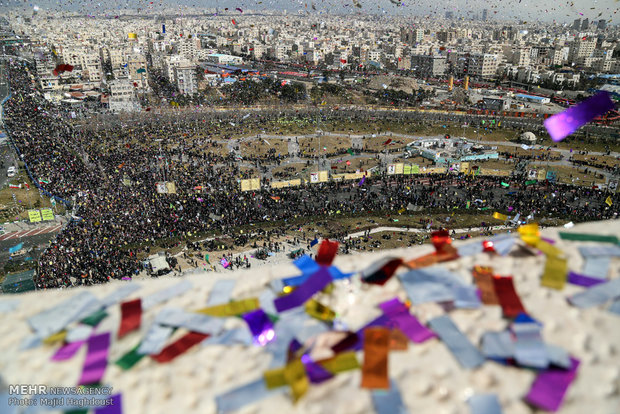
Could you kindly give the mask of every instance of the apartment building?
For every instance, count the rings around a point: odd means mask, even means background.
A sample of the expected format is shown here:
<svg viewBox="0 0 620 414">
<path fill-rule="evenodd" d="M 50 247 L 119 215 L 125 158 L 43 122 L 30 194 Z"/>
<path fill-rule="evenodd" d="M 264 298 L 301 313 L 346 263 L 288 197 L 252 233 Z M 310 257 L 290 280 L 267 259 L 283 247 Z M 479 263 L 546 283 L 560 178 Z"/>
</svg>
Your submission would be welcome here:
<svg viewBox="0 0 620 414">
<path fill-rule="evenodd" d="M 174 76 L 176 80 L 176 84 L 179 91 L 182 94 L 192 95 L 198 92 L 197 84 L 196 71 L 196 67 L 193 65 L 180 65 L 174 67 Z"/>
</svg>

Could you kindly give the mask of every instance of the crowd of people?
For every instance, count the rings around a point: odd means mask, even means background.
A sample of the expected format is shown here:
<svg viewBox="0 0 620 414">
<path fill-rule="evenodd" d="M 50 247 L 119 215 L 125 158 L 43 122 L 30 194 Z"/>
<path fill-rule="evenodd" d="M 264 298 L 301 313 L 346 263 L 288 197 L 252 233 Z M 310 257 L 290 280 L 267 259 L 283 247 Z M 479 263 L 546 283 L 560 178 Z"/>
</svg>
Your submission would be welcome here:
<svg viewBox="0 0 620 414">
<path fill-rule="evenodd" d="M 251 224 L 287 222 L 312 217 L 393 212 L 420 205 L 428 212 L 452 212 L 456 209 L 475 211 L 484 207 L 482 221 L 495 210 L 519 212 L 523 215 L 572 217 L 576 220 L 597 220 L 616 217 L 620 201 L 616 195 L 599 190 L 562 184 L 542 183 L 526 186 L 522 179 L 511 180 L 509 190 L 502 186 L 500 178 L 463 176 L 446 177 L 390 176 L 385 173 L 370 177 L 363 182 L 330 182 L 283 189 L 269 189 L 241 192 L 238 180 L 244 176 L 235 155 L 209 151 L 209 138 L 199 124 L 149 122 L 129 130 L 121 123 L 103 128 L 77 128 L 68 124 L 62 109 L 49 103 L 36 88 L 32 71 L 22 63 L 13 62 L 8 66 L 12 96 L 4 108 L 7 132 L 33 176 L 46 191 L 71 203 L 76 217 L 61 232 L 40 257 L 36 283 L 40 289 L 96 284 L 137 274 L 143 267 L 138 257 L 156 245 L 161 246 L 172 240 L 190 240 L 198 235 L 218 233 L 225 234 Z M 176 192 L 159 194 L 157 183 L 162 181 L 175 182 Z M 604 202 L 609 195 L 613 200 L 612 208 Z M 201 130 L 199 140 L 190 138 Z"/>
</svg>

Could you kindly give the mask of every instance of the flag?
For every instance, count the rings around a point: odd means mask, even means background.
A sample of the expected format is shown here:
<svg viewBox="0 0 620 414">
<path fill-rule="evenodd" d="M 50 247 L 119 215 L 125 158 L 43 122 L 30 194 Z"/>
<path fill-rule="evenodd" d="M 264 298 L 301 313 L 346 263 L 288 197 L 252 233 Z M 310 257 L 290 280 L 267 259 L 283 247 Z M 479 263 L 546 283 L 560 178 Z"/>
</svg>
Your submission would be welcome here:
<svg viewBox="0 0 620 414">
<path fill-rule="evenodd" d="M 135 33 L 128 33 L 128 39 L 137 39 L 137 34 Z"/>
<path fill-rule="evenodd" d="M 352 147 L 351 149 L 350 147 L 347 151 L 349 154 L 353 156 L 354 154 Z"/>
<path fill-rule="evenodd" d="M 227 260 L 226 258 L 222 258 L 220 261 L 221 265 L 225 268 L 227 268 L 230 264 Z"/>
<path fill-rule="evenodd" d="M 389 139 L 383 143 L 383 145 L 387 145 L 391 143 L 392 141 L 391 137 L 390 139 Z"/>
<path fill-rule="evenodd" d="M 613 203 L 611 197 L 612 196 L 608 196 L 606 200 L 605 201 L 606 204 L 611 207 Z"/>
<path fill-rule="evenodd" d="M 164 33 L 166 33 L 166 29 L 165 24 L 162 24 L 162 33 L 166 34 Z"/>
<path fill-rule="evenodd" d="M 365 176 L 363 177 L 362 178 L 358 184 L 359 187 L 360 185 L 360 187 L 364 184 L 366 176 L 365 178 Z"/>
<path fill-rule="evenodd" d="M 310 247 L 312 247 L 316 245 L 317 243 L 318 245 L 319 240 L 318 242 L 318 238 L 316 238 L 310 242 Z"/>
<path fill-rule="evenodd" d="M 9 248 L 9 253 L 14 253 L 22 249 L 23 245 L 23 243 L 20 243 L 14 246 Z"/>
<path fill-rule="evenodd" d="M 204 258 L 207 263 L 210 264 L 210 260 L 208 259 L 210 259 L 209 254 L 205 254 L 205 257 Z"/>
</svg>

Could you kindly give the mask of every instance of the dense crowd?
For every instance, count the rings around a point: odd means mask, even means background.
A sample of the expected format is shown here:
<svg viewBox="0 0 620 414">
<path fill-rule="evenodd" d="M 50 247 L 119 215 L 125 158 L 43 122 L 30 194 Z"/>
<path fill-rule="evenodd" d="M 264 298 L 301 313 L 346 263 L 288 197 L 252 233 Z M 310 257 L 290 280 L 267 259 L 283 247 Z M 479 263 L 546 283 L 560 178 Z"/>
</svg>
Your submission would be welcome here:
<svg viewBox="0 0 620 414">
<path fill-rule="evenodd" d="M 505 189 L 497 177 L 465 177 L 373 176 L 360 185 L 356 182 L 331 182 L 286 189 L 240 192 L 238 180 L 243 174 L 234 155 L 211 151 L 211 139 L 202 124 L 145 123 L 128 129 L 122 122 L 104 129 L 78 128 L 68 125 L 61 109 L 47 102 L 33 86 L 31 71 L 20 63 L 11 63 L 9 73 L 13 97 L 5 104 L 5 124 L 10 137 L 34 176 L 48 192 L 73 202 L 76 217 L 57 237 L 39 259 L 38 288 L 47 288 L 100 283 L 136 274 L 142 267 L 137 255 L 157 243 L 168 240 L 186 240 L 198 234 L 220 232 L 225 234 L 240 226 L 328 215 L 386 213 L 421 205 L 427 211 L 452 211 L 456 209 L 489 209 L 489 216 L 494 210 L 519 212 L 525 216 L 554 215 L 582 220 L 597 220 L 616 216 L 620 199 L 612 194 L 613 208 L 603 203 L 608 194 L 600 190 L 549 183 L 526 186 L 521 179 L 510 181 L 510 189 Z M 176 194 L 158 194 L 156 182 L 175 181 Z M 186 132 L 191 130 L 200 139 L 189 139 Z"/>
</svg>

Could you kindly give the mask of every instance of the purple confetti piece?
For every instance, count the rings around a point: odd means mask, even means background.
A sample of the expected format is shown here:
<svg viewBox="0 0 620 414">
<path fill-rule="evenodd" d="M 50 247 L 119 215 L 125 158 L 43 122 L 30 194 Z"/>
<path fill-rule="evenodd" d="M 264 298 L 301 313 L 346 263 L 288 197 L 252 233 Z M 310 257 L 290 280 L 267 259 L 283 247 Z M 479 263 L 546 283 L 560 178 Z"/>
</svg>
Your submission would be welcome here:
<svg viewBox="0 0 620 414">
<path fill-rule="evenodd" d="M 66 344 L 57 350 L 57 352 L 52 356 L 51 361 L 63 361 L 72 358 L 86 341 L 82 340 Z"/>
<path fill-rule="evenodd" d="M 396 298 L 380 304 L 379 306 L 387 317 L 412 341 L 416 343 L 421 343 L 436 336 L 433 332 L 420 323 L 418 319 L 409 313 L 409 309 L 397 298 Z"/>
<path fill-rule="evenodd" d="M 335 376 L 320 365 L 316 363 L 307 355 L 303 355 L 301 358 L 302 363 L 303 363 L 310 382 L 316 384 L 321 383 L 332 378 Z"/>
<path fill-rule="evenodd" d="M 88 349 L 81 377 L 79 381 L 79 385 L 86 385 L 100 382 L 105 372 L 107 364 L 110 341 L 110 333 L 107 332 L 99 335 L 91 336 L 88 340 Z"/>
<path fill-rule="evenodd" d="M 595 118 L 604 114 L 614 109 L 614 104 L 608 92 L 603 91 L 558 114 L 552 116 L 543 122 L 549 134 L 554 142 L 559 142 L 576 131 L 581 127 Z"/>
<path fill-rule="evenodd" d="M 569 371 L 554 369 L 546 370 L 539 373 L 531 387 L 526 399 L 530 404 L 548 411 L 556 412 L 559 409 L 563 401 L 566 392 L 572 382 L 575 378 L 580 361 L 571 357 L 571 367 Z"/>
<path fill-rule="evenodd" d="M 285 296 L 279 297 L 274 300 L 274 306 L 279 313 L 302 305 L 316 293 L 326 287 L 330 283 L 332 282 L 332 277 L 327 268 L 323 267 L 307 280 L 291 293 Z"/>
<path fill-rule="evenodd" d="M 262 346 L 264 346 L 275 338 L 275 333 L 272 322 L 267 315 L 262 309 L 257 309 L 257 310 L 244 314 L 243 318 L 247 323 L 254 338 L 255 344 Z"/>
<path fill-rule="evenodd" d="M 608 280 L 595 278 L 584 275 L 579 274 L 571 271 L 568 275 L 567 281 L 572 284 L 580 286 L 588 287 L 607 282 Z"/>
</svg>

